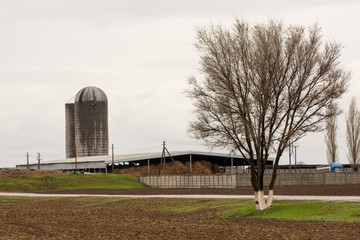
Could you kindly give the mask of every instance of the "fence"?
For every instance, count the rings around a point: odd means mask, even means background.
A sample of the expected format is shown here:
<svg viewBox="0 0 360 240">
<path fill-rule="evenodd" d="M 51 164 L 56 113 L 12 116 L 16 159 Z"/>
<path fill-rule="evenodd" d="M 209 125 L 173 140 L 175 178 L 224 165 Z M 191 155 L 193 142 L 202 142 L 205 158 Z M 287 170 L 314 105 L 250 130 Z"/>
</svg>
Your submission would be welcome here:
<svg viewBox="0 0 360 240">
<path fill-rule="evenodd" d="M 165 176 L 153 176 L 139 177 L 139 181 L 147 185 L 152 187 L 163 188 L 235 188 L 237 183 L 236 175 L 169 175 Z"/>
<path fill-rule="evenodd" d="M 177 175 L 155 176 L 145 176 L 139 177 L 139 181 L 151 187 L 164 188 L 233 188 L 241 186 L 251 186 L 250 174 L 231 174 L 227 175 Z M 360 173 L 354 172 L 337 172 L 335 173 L 286 173 L 278 174 L 275 184 L 276 186 L 293 185 L 325 185 L 348 184 L 360 184 Z M 271 174 L 266 174 L 264 177 L 264 186 L 269 185 L 271 178 Z"/>
<path fill-rule="evenodd" d="M 318 173 L 317 168 L 315 165 L 310 167 L 304 168 L 300 168 L 302 167 L 295 168 L 295 166 L 292 166 L 291 169 L 287 168 L 279 168 L 277 171 L 278 174 L 283 173 Z M 225 172 L 235 174 L 243 174 L 250 173 L 250 168 L 245 168 L 242 166 L 236 166 L 230 167 L 232 166 L 228 166 L 224 167 Z M 345 167 L 340 171 L 345 172 L 354 172 L 353 168 L 349 167 Z M 270 174 L 274 171 L 273 170 L 272 168 L 265 168 L 264 172 L 266 173 L 264 174 Z"/>
</svg>

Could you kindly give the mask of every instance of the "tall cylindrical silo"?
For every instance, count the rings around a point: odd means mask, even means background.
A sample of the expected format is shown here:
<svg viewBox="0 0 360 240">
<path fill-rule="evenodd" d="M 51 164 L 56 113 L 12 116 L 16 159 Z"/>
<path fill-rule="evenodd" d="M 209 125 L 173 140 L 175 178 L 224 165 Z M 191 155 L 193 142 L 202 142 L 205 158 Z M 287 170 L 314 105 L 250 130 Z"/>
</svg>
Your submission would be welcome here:
<svg viewBox="0 0 360 240">
<path fill-rule="evenodd" d="M 109 154 L 108 133 L 108 100 L 106 94 L 99 88 L 90 86 L 82 89 L 78 92 L 75 98 L 74 111 L 74 146 L 77 157 L 88 156 L 94 156 L 107 155 Z"/>
<path fill-rule="evenodd" d="M 75 156 L 75 104 L 73 103 L 68 103 L 66 104 L 65 105 L 65 120 L 66 118 L 65 125 L 66 145 L 66 158 L 74 158 Z"/>
</svg>

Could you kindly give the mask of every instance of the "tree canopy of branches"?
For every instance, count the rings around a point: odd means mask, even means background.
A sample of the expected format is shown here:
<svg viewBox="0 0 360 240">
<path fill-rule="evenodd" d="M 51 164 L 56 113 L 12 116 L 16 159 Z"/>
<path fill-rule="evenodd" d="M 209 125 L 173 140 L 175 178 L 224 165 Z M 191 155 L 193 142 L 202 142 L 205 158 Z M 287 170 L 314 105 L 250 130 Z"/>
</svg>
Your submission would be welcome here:
<svg viewBox="0 0 360 240">
<path fill-rule="evenodd" d="M 360 161 L 360 113 L 356 105 L 356 99 L 353 97 L 351 101 L 348 113 L 346 117 L 346 137 L 348 149 L 348 153 L 347 155 L 349 163 L 351 164 L 354 170 L 354 171 L 358 171 L 358 165 Z"/>
<path fill-rule="evenodd" d="M 245 21 L 236 19 L 231 29 L 218 25 L 211 25 L 197 29 L 197 41 L 195 45 L 200 54 L 201 71 L 203 78 L 199 80 L 194 77 L 189 77 L 189 86 L 187 93 L 194 103 L 195 120 L 190 123 L 188 130 L 192 137 L 204 141 L 209 147 L 235 149 L 244 157 L 251 167 L 251 180 L 255 195 L 255 202 L 256 208 L 262 210 L 271 206 L 278 165 L 281 155 L 288 145 L 304 136 L 308 132 L 321 131 L 321 124 L 329 115 L 325 110 L 327 105 L 340 98 L 347 88 L 350 75 L 339 67 L 339 59 L 342 47 L 336 43 L 322 43 L 320 28 L 316 25 L 306 29 L 302 26 L 293 26 L 285 27 L 282 22 L 274 20 L 259 24 L 251 25 Z M 264 197 L 264 170 L 270 154 L 274 154 L 274 167 L 269 188 L 269 196 L 266 204 Z"/>
<path fill-rule="evenodd" d="M 337 146 L 336 142 L 337 124 L 337 115 L 335 114 L 339 113 L 337 105 L 335 103 L 331 102 L 327 107 L 327 114 L 330 116 L 325 120 L 326 124 L 325 130 L 326 132 L 325 137 L 325 141 L 327 149 L 327 159 L 328 163 L 336 162 L 337 158 Z"/>
</svg>

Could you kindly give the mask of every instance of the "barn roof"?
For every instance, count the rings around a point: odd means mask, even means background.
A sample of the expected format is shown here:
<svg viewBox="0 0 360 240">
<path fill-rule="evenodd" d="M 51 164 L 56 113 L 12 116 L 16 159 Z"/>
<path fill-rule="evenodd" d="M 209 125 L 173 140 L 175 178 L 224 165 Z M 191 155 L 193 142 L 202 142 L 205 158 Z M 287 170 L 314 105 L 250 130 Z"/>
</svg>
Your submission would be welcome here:
<svg viewBox="0 0 360 240">
<path fill-rule="evenodd" d="M 243 157 L 235 154 L 217 153 L 212 152 L 190 151 L 171 151 L 170 154 L 174 160 L 183 162 L 191 160 L 196 161 L 202 160 L 211 162 L 217 164 L 221 166 L 242 165 L 248 165 Z M 114 160 L 115 164 L 120 164 L 132 162 L 133 163 L 137 163 L 139 165 L 145 165 L 148 161 L 153 164 L 161 163 L 162 152 L 154 152 L 150 153 L 138 153 L 126 154 L 114 155 Z M 90 166 L 98 166 L 95 168 L 104 168 L 112 163 L 112 155 L 107 155 L 103 156 L 77 157 L 77 165 Z M 53 160 L 40 162 L 41 166 L 45 167 L 48 169 L 74 169 L 75 158 L 69 158 L 67 159 Z M 26 168 L 27 164 L 19 164 L 16 168 Z M 170 158 L 168 154 L 166 154 L 166 161 L 170 161 Z M 29 164 L 33 167 L 37 166 L 37 162 Z M 272 159 L 267 163 L 272 165 Z"/>
</svg>

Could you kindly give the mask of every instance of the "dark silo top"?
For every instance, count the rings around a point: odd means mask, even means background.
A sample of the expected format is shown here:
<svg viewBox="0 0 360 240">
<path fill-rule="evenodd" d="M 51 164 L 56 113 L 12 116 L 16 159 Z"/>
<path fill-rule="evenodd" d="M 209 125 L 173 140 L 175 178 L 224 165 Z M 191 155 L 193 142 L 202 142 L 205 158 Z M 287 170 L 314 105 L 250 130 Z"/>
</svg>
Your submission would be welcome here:
<svg viewBox="0 0 360 240">
<path fill-rule="evenodd" d="M 107 102 L 108 100 L 106 95 L 103 90 L 102 90 L 99 88 L 91 86 L 90 86 L 82 89 L 78 92 L 75 98 L 75 102 Z"/>
</svg>

